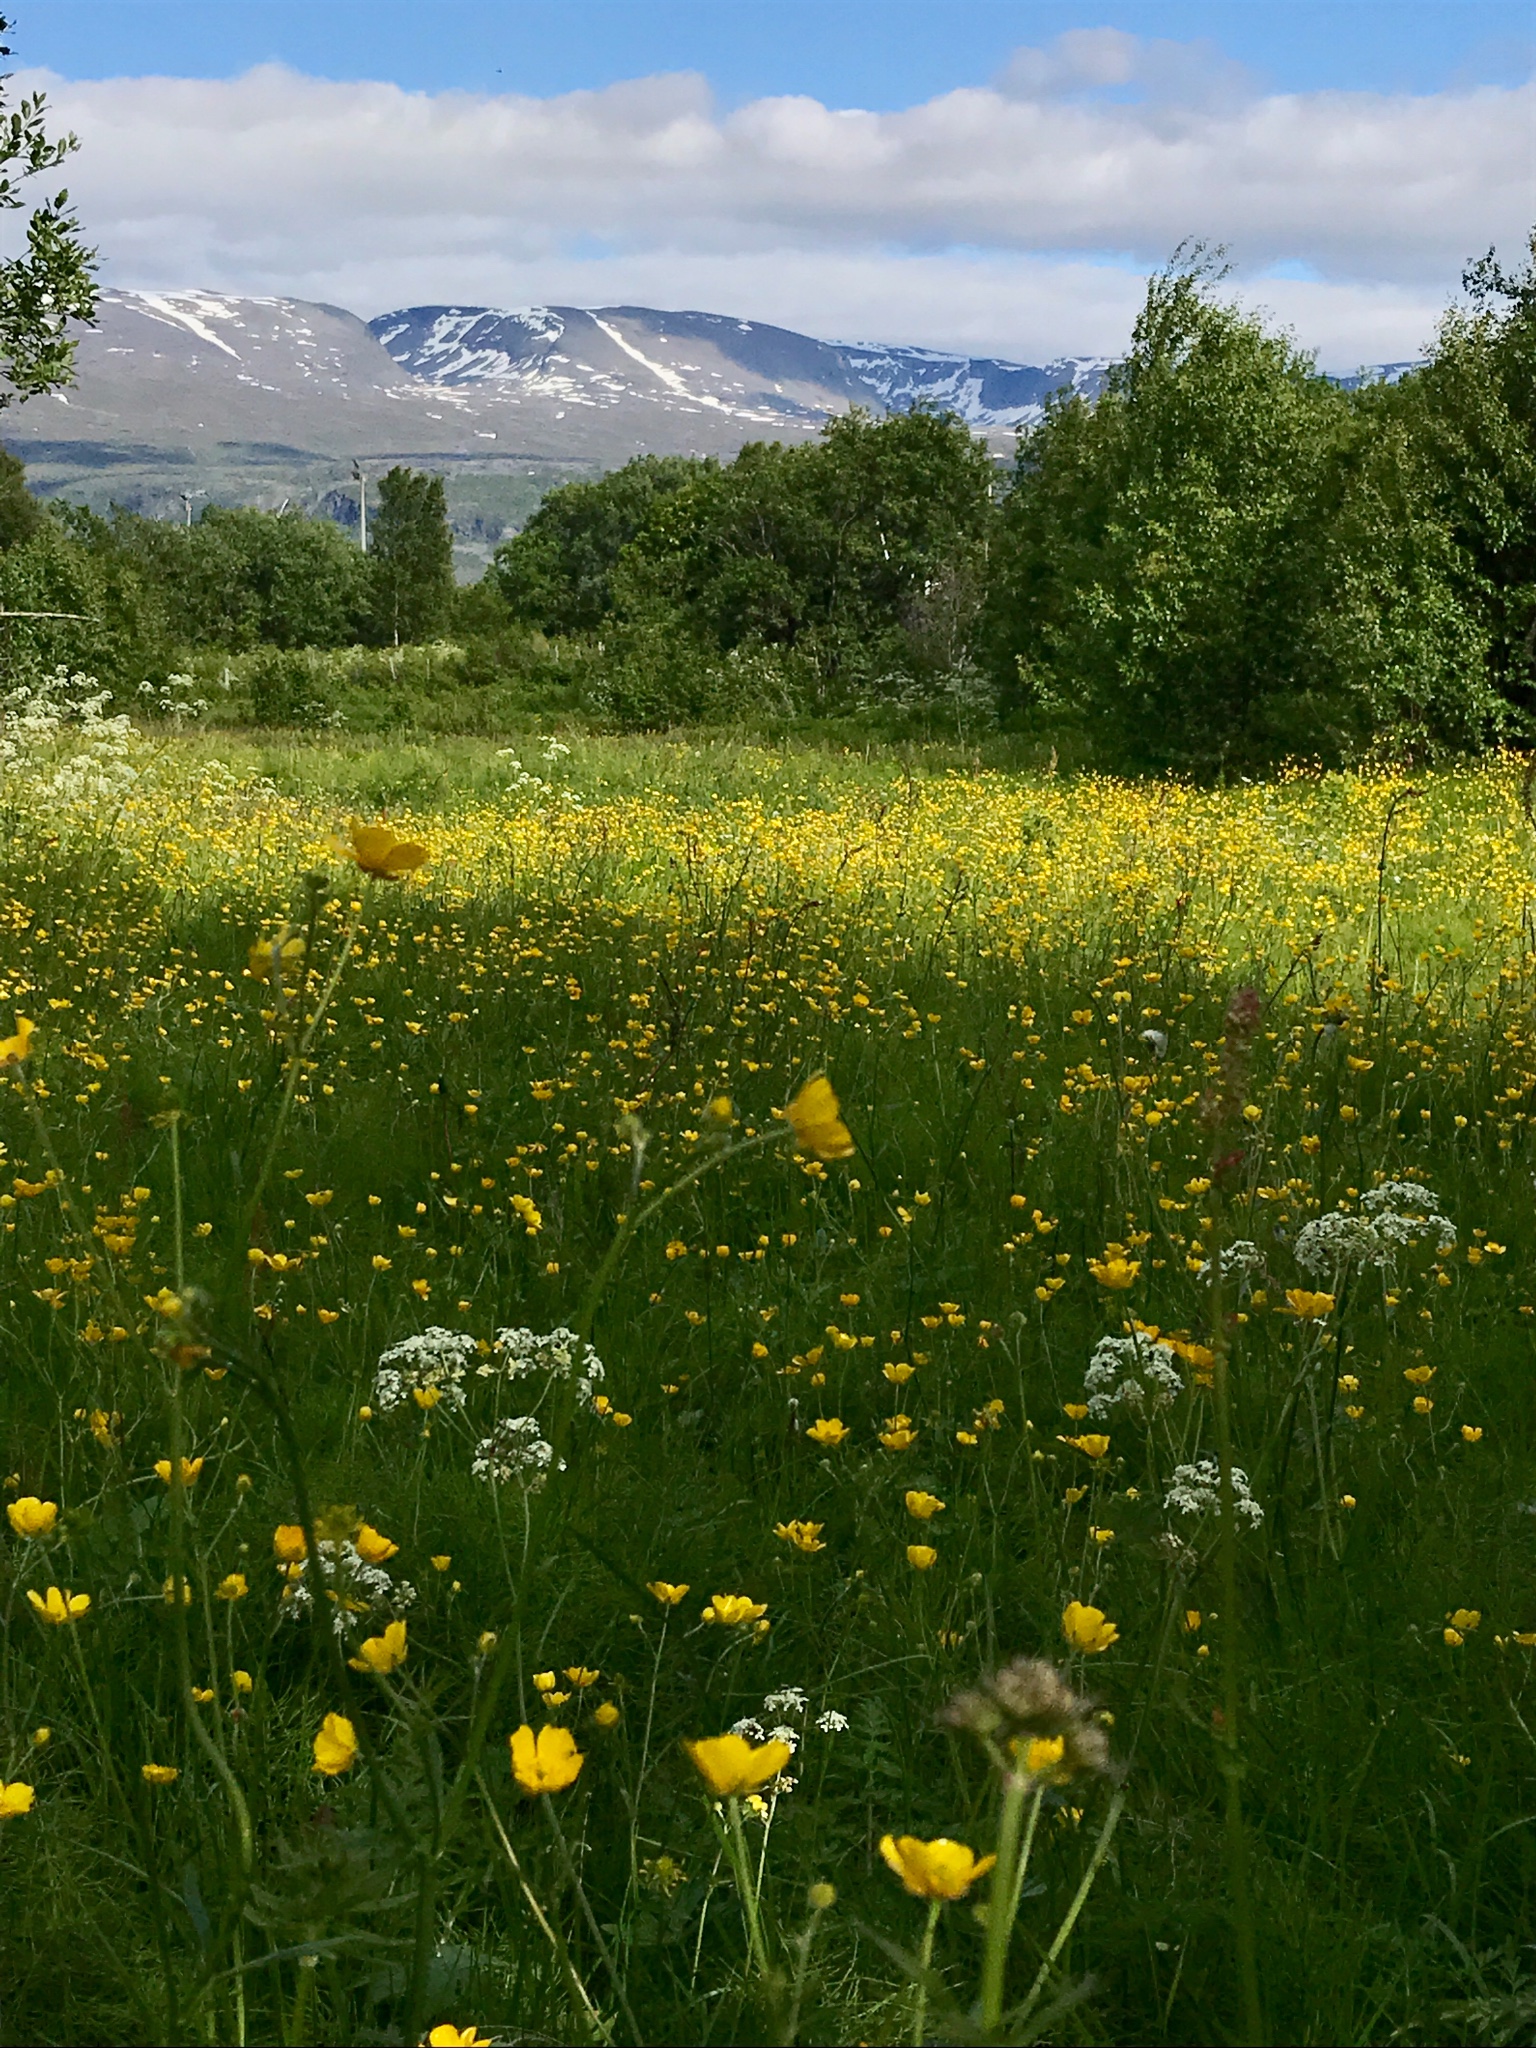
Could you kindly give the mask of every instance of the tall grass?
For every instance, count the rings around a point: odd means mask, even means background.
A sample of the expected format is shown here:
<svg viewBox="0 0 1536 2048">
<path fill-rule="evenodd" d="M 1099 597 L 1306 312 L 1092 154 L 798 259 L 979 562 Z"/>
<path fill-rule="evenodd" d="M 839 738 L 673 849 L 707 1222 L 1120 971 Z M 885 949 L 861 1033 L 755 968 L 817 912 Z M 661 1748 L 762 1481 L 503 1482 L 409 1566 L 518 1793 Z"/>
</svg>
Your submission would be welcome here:
<svg viewBox="0 0 1536 2048">
<path fill-rule="evenodd" d="M 509 2040 L 1521 2040 L 1536 2004 L 1528 1971 L 1533 1331 L 1529 853 L 1512 774 L 1501 763 L 1426 783 L 1382 831 L 1398 785 L 1341 777 L 1219 793 L 1021 778 L 957 761 L 594 741 L 568 756 L 266 745 L 211 773 L 208 740 L 172 748 L 126 804 L 60 816 L 16 781 L 0 902 L 9 937 L 1 999 L 39 1029 L 4 1069 L 1 1273 L 6 1488 L 0 1779 L 36 1795 L 0 1825 L 10 1908 L 2 2030 L 12 2040 L 384 2041 L 450 2025 Z M 903 1889 L 880 1843 L 948 1837 L 999 1863 L 948 1904 Z M 432 859 L 403 881 L 365 876 L 327 834 L 381 807 Z M 794 1754 L 755 1788 L 709 1780 L 682 1745 L 735 1727 Z M 581 1771 L 544 1793 L 519 1788 L 508 1736 L 569 1729 Z M 825 1068 L 857 1150 L 799 1139 L 778 1113 Z M 603 1362 L 591 1401 L 527 1341 L 565 1326 Z M 421 1395 L 381 1377 L 381 1353 L 435 1326 L 469 1341 L 397 1364 Z M 48 1623 L 27 1598 L 52 1586 L 91 1598 L 78 1620 Z M 324 1716 L 344 1717 L 356 1756 L 315 1770 Z M 1302 1260 L 1309 1223 L 1355 1218 L 1327 1259 Z M 549 1445 L 543 1485 L 520 1483 L 507 1443 Z"/>
</svg>

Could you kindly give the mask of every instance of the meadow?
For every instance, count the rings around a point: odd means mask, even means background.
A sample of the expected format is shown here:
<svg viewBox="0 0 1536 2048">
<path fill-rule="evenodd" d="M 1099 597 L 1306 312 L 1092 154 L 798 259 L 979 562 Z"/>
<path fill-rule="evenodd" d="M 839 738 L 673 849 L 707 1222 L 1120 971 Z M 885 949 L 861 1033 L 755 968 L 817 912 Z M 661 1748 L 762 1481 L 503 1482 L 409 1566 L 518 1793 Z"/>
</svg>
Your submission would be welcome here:
<svg viewBox="0 0 1536 2048">
<path fill-rule="evenodd" d="M 1218 789 L 1017 772 L 941 748 L 880 754 L 697 738 L 398 745 L 205 734 L 83 741 L 51 725 L 4 762 L 0 1049 L 0 1327 L 4 1338 L 0 1846 L 7 1900 L 0 2039 L 26 2042 L 1519 2041 L 1536 2021 L 1529 1948 L 1535 1631 L 1532 840 L 1514 760 L 1403 778 L 1303 773 Z"/>
</svg>

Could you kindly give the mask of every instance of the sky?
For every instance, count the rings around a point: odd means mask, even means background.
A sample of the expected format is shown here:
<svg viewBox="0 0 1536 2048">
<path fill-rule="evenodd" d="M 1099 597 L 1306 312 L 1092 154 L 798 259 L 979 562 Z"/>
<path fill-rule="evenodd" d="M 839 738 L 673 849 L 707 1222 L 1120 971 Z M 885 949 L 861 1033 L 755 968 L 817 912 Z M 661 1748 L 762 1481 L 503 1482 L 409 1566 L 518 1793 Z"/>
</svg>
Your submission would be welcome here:
<svg viewBox="0 0 1536 2048">
<path fill-rule="evenodd" d="M 1233 293 L 1292 330 L 1331 369 L 1409 358 L 1423 348 L 1469 257 L 1494 244 L 1516 260 L 1536 219 L 1536 0 L 1159 0 L 1098 6 L 1006 0 L 241 0 L 12 0 L 11 64 L 82 142 L 67 179 L 111 285 L 283 294 L 342 304 L 367 316 L 407 304 L 641 304 L 720 311 L 833 338 L 901 342 L 1036 362 L 1123 348 L 1149 272 L 1189 238 L 1226 245 Z"/>
</svg>

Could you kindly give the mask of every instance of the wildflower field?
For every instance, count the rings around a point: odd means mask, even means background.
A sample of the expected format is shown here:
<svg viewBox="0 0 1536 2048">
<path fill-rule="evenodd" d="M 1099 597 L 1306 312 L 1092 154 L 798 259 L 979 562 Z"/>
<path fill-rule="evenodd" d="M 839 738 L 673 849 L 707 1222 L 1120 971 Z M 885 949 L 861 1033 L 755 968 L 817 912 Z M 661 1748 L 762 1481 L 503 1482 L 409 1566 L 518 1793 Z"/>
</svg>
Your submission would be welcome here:
<svg viewBox="0 0 1536 2048">
<path fill-rule="evenodd" d="M 1519 2041 L 1536 2025 L 1529 1942 L 1536 1595 L 1533 843 L 1513 762 L 1404 781 L 1315 775 L 1222 790 L 1025 776 L 961 762 L 649 741 L 367 750 L 123 734 L 85 764 L 62 726 L 5 762 L 0 923 L 0 1317 L 4 1337 L 0 1845 L 6 1904 L 0 2036 L 20 2042 Z"/>
</svg>

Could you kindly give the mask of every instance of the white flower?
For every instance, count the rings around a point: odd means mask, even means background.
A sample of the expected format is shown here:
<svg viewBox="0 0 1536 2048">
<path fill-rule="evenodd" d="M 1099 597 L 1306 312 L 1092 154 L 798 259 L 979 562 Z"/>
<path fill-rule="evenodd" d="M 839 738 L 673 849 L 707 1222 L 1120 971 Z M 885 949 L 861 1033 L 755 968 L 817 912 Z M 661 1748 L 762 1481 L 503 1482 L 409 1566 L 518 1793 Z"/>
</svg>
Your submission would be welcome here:
<svg viewBox="0 0 1536 2048">
<path fill-rule="evenodd" d="M 1220 1471 L 1216 1460 L 1207 1457 L 1175 1467 L 1164 1506 L 1186 1515 L 1206 1514 L 1220 1505 Z M 1263 1510 L 1253 1498 L 1246 1473 L 1240 1468 L 1232 1467 L 1230 1473 L 1234 1512 L 1255 1527 L 1263 1518 Z"/>
<path fill-rule="evenodd" d="M 482 1362 L 477 1369 L 481 1377 L 499 1376 L 514 1381 L 541 1372 L 553 1379 L 571 1378 L 578 1398 L 589 1405 L 606 1376 L 604 1365 L 594 1350 L 569 1328 L 562 1326 L 546 1334 L 539 1334 L 526 1327 L 504 1328 L 496 1334 L 493 1360 Z"/>
<path fill-rule="evenodd" d="M 793 1752 L 798 1750 L 800 1739 L 798 1731 L 786 1724 L 778 1724 L 768 1729 L 768 1740 L 784 1743 Z"/>
<path fill-rule="evenodd" d="M 763 1704 L 763 1712 L 771 1716 L 793 1713 L 803 1717 L 808 1704 L 807 1695 L 798 1688 L 786 1688 L 766 1694 Z"/>
<path fill-rule="evenodd" d="M 434 1325 L 423 1332 L 392 1345 L 379 1356 L 372 1403 L 385 1413 L 405 1403 L 415 1391 L 433 1388 L 447 1406 L 463 1405 L 463 1373 L 478 1349 L 473 1337 Z"/>
<path fill-rule="evenodd" d="M 761 1744 L 766 1738 L 763 1726 L 754 1716 L 744 1716 L 733 1724 L 729 1732 L 752 1742 Z"/>
<path fill-rule="evenodd" d="M 1340 1279 L 1351 1265 L 1388 1268 L 1399 1250 L 1430 1239 L 1440 1251 L 1450 1250 L 1457 1242 L 1456 1226 L 1441 1212 L 1434 1192 L 1416 1183 L 1390 1180 L 1360 1197 L 1360 1214 L 1334 1211 L 1313 1219 L 1298 1233 L 1295 1250 L 1298 1263 L 1309 1273 Z"/>
<path fill-rule="evenodd" d="M 1183 1390 L 1184 1381 L 1170 1344 L 1137 1332 L 1127 1336 L 1101 1338 L 1084 1373 L 1089 1413 L 1096 1419 L 1106 1416 L 1116 1405 L 1143 1419 L 1170 1405 Z"/>
<path fill-rule="evenodd" d="M 350 1540 L 321 1539 L 318 1546 L 323 1560 L 326 1592 L 334 1598 L 333 1629 L 341 1637 L 358 1616 L 412 1606 L 417 1596 L 410 1582 L 394 1580 L 386 1567 L 365 1561 Z M 313 1596 L 307 1580 L 309 1559 L 305 1558 L 292 1566 L 281 1567 L 285 1577 L 282 1612 L 288 1619 L 295 1620 L 308 1613 Z"/>
<path fill-rule="evenodd" d="M 540 1435 L 538 1420 L 530 1415 L 500 1419 L 477 1445 L 470 1467 L 472 1475 L 495 1484 L 518 1483 L 530 1492 L 539 1491 L 544 1484 L 553 1461 L 553 1446 Z M 565 1470 L 563 1459 L 558 1469 Z"/>
<path fill-rule="evenodd" d="M 1142 1042 L 1148 1046 L 1155 1058 L 1160 1060 L 1167 1054 L 1168 1038 L 1164 1031 L 1154 1028 L 1147 1028 L 1140 1035 Z"/>
<path fill-rule="evenodd" d="M 814 1725 L 818 1732 L 826 1734 L 839 1734 L 847 1731 L 850 1724 L 846 1716 L 835 1710 L 827 1709 L 817 1717 Z"/>
</svg>

